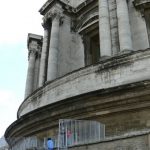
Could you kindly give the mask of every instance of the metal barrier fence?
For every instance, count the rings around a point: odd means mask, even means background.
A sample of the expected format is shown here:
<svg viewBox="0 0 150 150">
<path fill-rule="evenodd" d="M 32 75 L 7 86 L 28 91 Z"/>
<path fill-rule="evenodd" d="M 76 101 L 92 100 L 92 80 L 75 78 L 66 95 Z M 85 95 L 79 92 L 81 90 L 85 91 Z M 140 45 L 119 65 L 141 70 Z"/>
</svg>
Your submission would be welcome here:
<svg viewBox="0 0 150 150">
<path fill-rule="evenodd" d="M 90 143 L 103 140 L 105 137 L 105 125 L 100 123 L 96 121 L 80 120 L 62 119 L 60 120 L 59 121 L 59 126 L 58 143 L 58 150 L 61 149 L 67 149 L 67 147 L 75 145 L 84 144 Z"/>
<path fill-rule="evenodd" d="M 34 149 L 38 147 L 40 148 L 41 147 L 40 142 L 41 144 L 40 140 L 39 140 L 35 137 L 23 137 L 25 138 L 20 138 L 20 140 L 15 144 L 13 145 L 15 146 L 12 146 L 11 150 L 23 150 Z"/>
<path fill-rule="evenodd" d="M 10 150 L 47 150 L 47 139 L 46 137 L 41 139 L 40 139 L 35 136 L 31 136 L 33 137 L 20 137 L 11 139 L 12 143 L 13 143 L 11 147 L 11 148 L 8 149 Z M 54 143 L 54 148 L 57 148 L 58 142 L 57 143 L 58 138 L 57 138 L 58 136 L 54 137 L 52 139 Z"/>
<path fill-rule="evenodd" d="M 54 136 L 56 137 L 51 137 L 54 143 L 54 147 L 57 148 L 59 149 L 57 150 L 66 149 L 71 146 L 82 144 L 86 144 L 103 140 L 105 137 L 105 125 L 100 123 L 96 121 L 80 120 L 62 119 L 60 120 L 59 121 L 59 126 L 58 135 Z M 43 137 L 42 139 L 37 138 L 36 136 L 31 136 L 33 137 L 29 137 L 15 138 L 8 141 L 12 141 L 12 147 L 9 149 L 12 150 L 47 150 L 47 137 Z"/>
</svg>

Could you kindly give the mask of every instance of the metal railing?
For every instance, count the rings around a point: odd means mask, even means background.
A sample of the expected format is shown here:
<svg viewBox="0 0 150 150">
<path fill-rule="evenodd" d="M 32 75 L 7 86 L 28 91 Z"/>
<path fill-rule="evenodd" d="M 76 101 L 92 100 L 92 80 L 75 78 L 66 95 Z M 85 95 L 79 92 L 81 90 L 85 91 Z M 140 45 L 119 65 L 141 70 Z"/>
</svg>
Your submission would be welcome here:
<svg viewBox="0 0 150 150">
<path fill-rule="evenodd" d="M 80 120 L 63 119 L 59 120 L 59 126 L 58 143 L 58 150 L 61 149 L 67 149 L 67 147 L 68 147 L 81 144 L 86 144 L 94 142 L 103 140 L 105 137 L 105 125 L 100 123 L 100 122 L 95 121 L 81 120 Z"/>
<path fill-rule="evenodd" d="M 28 137 L 20 138 L 20 140 L 11 147 L 11 150 L 33 150 L 38 148 L 39 150 L 42 149 L 43 149 L 43 141 L 41 141 L 35 136 L 31 137 Z"/>
<path fill-rule="evenodd" d="M 54 143 L 54 148 L 58 148 L 58 150 L 65 149 L 66 149 L 71 146 L 82 144 L 86 144 L 103 140 L 105 137 L 105 125 L 100 123 L 100 122 L 95 121 L 81 120 L 63 119 L 60 119 L 59 122 L 59 126 L 58 135 L 55 135 L 55 137 L 51 137 Z M 43 137 L 42 139 L 35 136 L 31 136 L 33 137 L 23 137 L 19 138 L 19 137 L 9 140 L 13 143 L 11 148 L 9 149 L 12 150 L 47 150 L 47 137 Z"/>
</svg>

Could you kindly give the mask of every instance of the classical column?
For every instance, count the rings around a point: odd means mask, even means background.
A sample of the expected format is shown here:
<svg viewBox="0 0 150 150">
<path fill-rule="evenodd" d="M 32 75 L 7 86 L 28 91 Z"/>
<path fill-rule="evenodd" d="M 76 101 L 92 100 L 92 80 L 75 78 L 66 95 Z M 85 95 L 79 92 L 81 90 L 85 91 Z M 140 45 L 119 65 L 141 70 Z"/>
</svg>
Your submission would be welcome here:
<svg viewBox="0 0 150 150">
<path fill-rule="evenodd" d="M 33 90 L 34 76 L 34 69 L 35 65 L 36 53 L 36 49 L 34 47 L 30 46 L 29 46 L 29 53 L 28 60 L 29 58 L 28 63 L 28 67 L 27 76 L 26 83 L 25 94 L 25 98 L 30 94 L 31 94 Z"/>
<path fill-rule="evenodd" d="M 39 80 L 39 86 L 38 84 L 39 87 L 43 86 L 47 75 L 46 74 L 46 64 L 47 58 L 48 52 L 47 54 L 48 45 L 49 41 L 48 43 L 49 31 L 47 25 L 48 24 L 45 24 L 43 25 L 44 29 L 44 33 L 43 44 L 42 49 L 41 60 L 40 65 Z"/>
<path fill-rule="evenodd" d="M 107 0 L 99 0 L 99 27 L 100 43 L 100 51 L 101 57 L 106 56 L 111 56 L 111 37 L 110 26 L 109 17 L 108 2 Z"/>
<path fill-rule="evenodd" d="M 38 88 L 39 80 L 39 75 L 40 65 L 41 55 L 41 51 L 39 51 L 38 53 L 37 51 L 36 57 L 34 71 L 34 85 L 33 90 L 36 90 Z M 41 48 L 40 47 L 40 49 L 41 49 Z"/>
<path fill-rule="evenodd" d="M 47 80 L 48 81 L 50 81 L 56 79 L 57 75 L 57 70 L 58 56 L 59 36 L 59 30 L 60 20 L 60 16 L 61 16 L 59 12 L 55 12 L 51 14 L 52 22 L 51 32 L 50 43 L 49 51 L 48 64 Z"/>
<path fill-rule="evenodd" d="M 133 49 L 132 46 L 131 32 L 130 29 L 129 16 L 127 2 L 126 0 L 116 0 L 117 8 L 117 15 L 118 21 L 119 37 L 120 47 L 120 51 L 128 50 L 132 50 Z"/>
<path fill-rule="evenodd" d="M 109 2 L 108 0 L 109 11 L 112 13 L 109 13 L 110 17 L 110 25 L 111 37 L 112 53 L 113 56 L 117 55 L 120 50 L 118 31 L 118 24 L 117 15 L 116 8 L 117 10 L 116 5 L 116 0 L 110 0 Z"/>
</svg>

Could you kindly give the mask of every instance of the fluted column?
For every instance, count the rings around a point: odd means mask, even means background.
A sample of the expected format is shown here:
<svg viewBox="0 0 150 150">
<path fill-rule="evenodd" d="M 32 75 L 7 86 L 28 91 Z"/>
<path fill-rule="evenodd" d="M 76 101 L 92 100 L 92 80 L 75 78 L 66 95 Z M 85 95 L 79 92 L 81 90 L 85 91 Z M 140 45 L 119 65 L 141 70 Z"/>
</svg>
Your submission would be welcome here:
<svg viewBox="0 0 150 150">
<path fill-rule="evenodd" d="M 129 16 L 127 2 L 126 0 L 116 0 L 117 8 L 117 15 L 118 21 L 119 37 L 120 47 L 120 51 L 128 50 L 132 50 L 133 49 L 132 46 L 131 32 L 130 29 Z"/>
<path fill-rule="evenodd" d="M 43 44 L 42 49 L 41 60 L 40 65 L 39 80 L 39 86 L 38 84 L 39 87 L 43 86 L 44 82 L 45 82 L 46 74 L 46 64 L 47 58 L 48 52 L 47 54 L 48 44 L 49 43 L 48 40 L 49 32 L 48 28 L 46 24 L 43 25 L 44 29 L 44 33 Z"/>
<path fill-rule="evenodd" d="M 28 59 L 29 57 L 28 63 L 28 67 L 27 76 L 26 83 L 25 94 L 25 98 L 30 94 L 32 93 L 33 89 L 34 75 L 35 60 L 36 58 L 36 49 L 33 48 L 29 46 L 29 54 Z"/>
<path fill-rule="evenodd" d="M 101 57 L 106 56 L 111 56 L 111 39 L 110 24 L 109 17 L 108 2 L 107 0 L 99 0 L 99 27 L 100 43 L 100 51 Z"/>
<path fill-rule="evenodd" d="M 58 57 L 58 53 L 59 49 L 58 51 L 59 41 L 59 32 L 60 18 L 60 14 L 61 13 L 55 12 L 51 14 L 52 22 L 51 32 L 50 43 L 49 51 L 48 64 L 47 80 L 48 81 L 54 80 L 57 76 L 57 69 Z"/>
</svg>

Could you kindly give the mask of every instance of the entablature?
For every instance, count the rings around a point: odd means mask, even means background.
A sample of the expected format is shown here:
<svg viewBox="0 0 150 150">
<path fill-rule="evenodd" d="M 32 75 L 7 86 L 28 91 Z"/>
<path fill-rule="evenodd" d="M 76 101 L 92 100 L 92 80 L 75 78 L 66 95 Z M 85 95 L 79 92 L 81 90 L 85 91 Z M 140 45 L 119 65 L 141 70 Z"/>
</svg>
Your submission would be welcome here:
<svg viewBox="0 0 150 150">
<path fill-rule="evenodd" d="M 29 47 L 30 42 L 33 40 L 38 41 L 41 45 L 43 38 L 43 36 L 35 34 L 30 33 L 28 34 L 27 43 L 27 47 Z"/>
<path fill-rule="evenodd" d="M 47 14 L 54 9 L 56 5 L 60 5 L 61 7 L 61 11 L 63 14 L 67 14 L 68 16 L 72 16 L 71 19 L 71 30 L 76 31 L 78 31 L 80 27 L 81 29 L 86 21 L 92 21 L 93 18 L 93 16 L 91 20 L 91 15 L 95 14 L 96 11 L 97 15 L 97 21 L 98 19 L 98 1 L 92 0 L 86 0 L 80 3 L 77 7 L 72 7 L 74 6 L 69 5 L 69 0 L 67 4 L 67 1 L 58 0 L 54 1 L 55 0 L 50 0 L 46 2 L 39 11 L 44 17 L 44 21 L 47 15 L 48 16 Z"/>
<path fill-rule="evenodd" d="M 61 0 L 48 0 L 41 8 L 39 11 L 41 15 L 45 15 L 47 11 L 51 8 L 52 8 L 55 3 L 60 3 L 63 7 L 63 8 L 69 12 L 69 13 L 73 13 L 76 14 L 83 10 L 83 9 L 91 4 L 91 3 L 96 2 L 98 1 L 92 0 L 86 0 L 81 3 L 76 7 L 74 7 L 70 5 L 69 6 L 69 2 Z"/>
<path fill-rule="evenodd" d="M 43 42 L 43 36 L 30 33 L 29 32 L 27 40 L 28 54 L 28 59 L 30 55 L 31 54 L 40 55 L 41 53 L 42 46 Z"/>
</svg>

